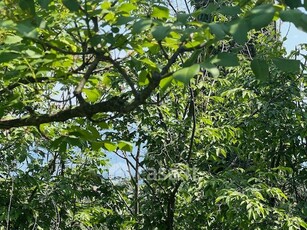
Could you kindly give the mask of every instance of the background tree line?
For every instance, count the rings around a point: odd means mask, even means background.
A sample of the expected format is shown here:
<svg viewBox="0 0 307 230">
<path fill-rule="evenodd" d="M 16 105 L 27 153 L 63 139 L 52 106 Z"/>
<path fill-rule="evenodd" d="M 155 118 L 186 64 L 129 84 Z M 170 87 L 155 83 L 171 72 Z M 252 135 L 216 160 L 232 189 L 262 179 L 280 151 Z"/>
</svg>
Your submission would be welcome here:
<svg viewBox="0 0 307 230">
<path fill-rule="evenodd" d="M 120 0 L 116 1 L 86 0 L 5 0 L 0 3 L 0 102 L 0 229 L 306 229 L 307 197 L 306 179 L 307 137 L 306 119 L 306 43 L 287 55 L 283 45 L 283 41 L 275 25 L 278 20 L 291 23 L 307 32 L 306 15 L 299 8 L 307 6 L 307 2 L 296 1 L 198 1 L 184 2 L 179 7 L 171 1 Z M 120 179 L 108 177 L 109 159 L 115 155 L 127 163 L 128 176 Z"/>
</svg>

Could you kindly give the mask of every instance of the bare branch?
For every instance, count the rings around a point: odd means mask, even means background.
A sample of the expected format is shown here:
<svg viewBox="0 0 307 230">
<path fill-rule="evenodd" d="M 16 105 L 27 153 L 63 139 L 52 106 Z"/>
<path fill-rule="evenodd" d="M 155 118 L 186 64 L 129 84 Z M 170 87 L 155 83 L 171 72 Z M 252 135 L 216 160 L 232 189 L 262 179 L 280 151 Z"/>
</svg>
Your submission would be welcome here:
<svg viewBox="0 0 307 230">
<path fill-rule="evenodd" d="M 101 59 L 101 57 L 97 56 L 96 56 L 94 60 L 90 65 L 86 72 L 85 73 L 83 77 L 74 91 L 74 95 L 78 96 L 79 95 L 81 94 L 82 90 L 84 87 L 86 83 L 90 77 L 92 73 L 96 68 L 98 64 Z"/>
</svg>

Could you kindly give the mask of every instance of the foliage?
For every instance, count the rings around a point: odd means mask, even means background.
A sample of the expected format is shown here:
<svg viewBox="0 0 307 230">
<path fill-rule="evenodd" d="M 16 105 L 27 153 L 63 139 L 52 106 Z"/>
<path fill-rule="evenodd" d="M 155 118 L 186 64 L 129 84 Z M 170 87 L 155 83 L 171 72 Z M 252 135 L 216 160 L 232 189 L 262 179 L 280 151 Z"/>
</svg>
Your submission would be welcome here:
<svg viewBox="0 0 307 230">
<path fill-rule="evenodd" d="M 192 7 L 186 2 L 186 12 L 178 10 L 170 1 L 121 0 L 117 1 L 85 0 L 5 0 L 0 3 L 0 40 L 1 44 L 0 57 L 0 136 L 1 161 L 0 166 L 0 229 L 300 229 L 307 228 L 306 177 L 306 135 L 306 44 L 287 55 L 275 25 L 278 20 L 289 22 L 306 32 L 306 15 L 298 8 L 307 6 L 299 1 L 281 1 L 277 4 L 270 1 L 191 1 Z M 129 174 L 121 179 L 108 175 L 109 161 L 115 154 L 127 164 Z"/>
</svg>

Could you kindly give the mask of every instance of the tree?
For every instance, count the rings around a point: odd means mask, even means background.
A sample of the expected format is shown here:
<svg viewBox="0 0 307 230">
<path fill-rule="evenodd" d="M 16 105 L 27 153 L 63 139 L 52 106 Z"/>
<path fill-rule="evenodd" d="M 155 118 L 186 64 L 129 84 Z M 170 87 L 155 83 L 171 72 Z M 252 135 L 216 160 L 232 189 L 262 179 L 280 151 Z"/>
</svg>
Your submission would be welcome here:
<svg viewBox="0 0 307 230">
<path fill-rule="evenodd" d="M 1 47 L 0 55 L 1 75 L 0 104 L 1 152 L 1 225 L 9 229 L 132 229 L 265 229 L 297 229 L 306 228 L 306 153 L 306 91 L 305 56 L 299 61 L 300 49 L 287 56 L 272 23 L 279 19 L 291 22 L 306 32 L 306 15 L 297 8 L 303 5 L 298 1 L 287 1 L 274 4 L 270 1 L 208 1 L 204 4 L 194 1 L 195 10 L 185 13 L 178 10 L 170 2 L 156 1 L 91 1 L 26 0 L 1 2 Z M 116 154 L 128 163 L 130 176 L 122 181 L 107 178 L 107 155 Z"/>
</svg>

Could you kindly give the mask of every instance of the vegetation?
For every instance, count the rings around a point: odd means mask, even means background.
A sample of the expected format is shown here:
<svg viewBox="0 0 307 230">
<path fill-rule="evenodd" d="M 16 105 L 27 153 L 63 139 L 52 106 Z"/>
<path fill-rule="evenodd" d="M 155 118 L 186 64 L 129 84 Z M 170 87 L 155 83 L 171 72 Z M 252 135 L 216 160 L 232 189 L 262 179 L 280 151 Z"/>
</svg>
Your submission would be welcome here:
<svg viewBox="0 0 307 230">
<path fill-rule="evenodd" d="M 306 52 L 306 43 L 287 55 L 283 45 L 283 41 L 275 26 L 278 20 L 292 23 L 301 30 L 307 31 L 307 16 L 299 7 L 307 7 L 307 0 L 261 1 L 234 0 L 230 1 L 199 1 L 183 2 L 180 7 L 171 1 L 121 0 L 2 0 L 0 4 L 0 152 L 0 229 L 257 229 L 307 229 L 307 177 Z M 114 156 L 127 164 L 127 174 L 120 178 L 109 172 Z"/>
</svg>

